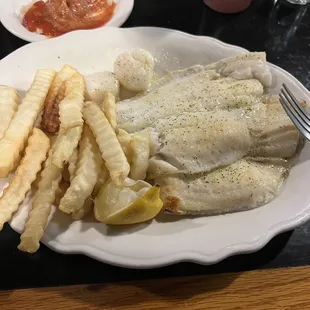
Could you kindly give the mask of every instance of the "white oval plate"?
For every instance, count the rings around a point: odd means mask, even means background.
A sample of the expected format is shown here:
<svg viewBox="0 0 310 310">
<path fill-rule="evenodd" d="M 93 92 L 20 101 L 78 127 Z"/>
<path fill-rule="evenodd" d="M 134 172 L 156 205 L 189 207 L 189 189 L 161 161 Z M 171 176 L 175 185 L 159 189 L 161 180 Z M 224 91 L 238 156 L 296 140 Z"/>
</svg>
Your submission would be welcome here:
<svg viewBox="0 0 310 310">
<path fill-rule="evenodd" d="M 278 233 L 294 228 L 310 218 L 310 194 L 309 190 L 310 178 L 310 146 L 306 144 L 298 163 L 292 170 L 280 196 L 269 204 L 254 210 L 218 216 L 195 218 L 178 218 L 171 216 L 162 216 L 148 224 L 119 228 L 110 228 L 89 218 L 84 221 L 72 222 L 69 217 L 59 211 L 52 214 L 46 230 L 42 242 L 53 250 L 63 253 L 81 253 L 101 261 L 120 266 L 140 268 L 156 267 L 183 261 L 191 261 L 204 264 L 213 264 L 233 254 L 251 252 L 259 249 Z M 148 49 L 157 59 L 157 68 L 168 70 L 180 69 L 196 64 L 205 64 L 246 51 L 239 47 L 228 45 L 212 38 L 194 36 L 171 30 L 156 28 L 133 28 L 129 29 L 104 28 L 92 31 L 78 31 L 58 38 L 27 45 L 8 56 L 0 62 L 0 84 L 6 84 L 24 91 L 30 84 L 37 68 L 60 69 L 63 64 L 73 65 L 84 74 L 113 69 L 113 62 L 119 52 L 123 50 L 138 47 Z M 296 95 L 310 102 L 310 95 L 306 88 L 291 75 L 275 65 L 269 64 L 274 79 L 271 91 L 277 93 L 282 83 L 286 83 Z M 11 222 L 12 228 L 18 232 L 22 231 L 29 205 L 26 201 Z M 0 187 L 5 184 L 7 180 L 1 180 Z"/>
<path fill-rule="evenodd" d="M 21 9 L 31 3 L 36 2 L 35 0 L 0 0 L 0 20 L 4 27 L 13 34 L 18 37 L 29 42 L 34 42 L 49 39 L 48 37 L 35 33 L 29 31 L 21 25 L 20 16 Z M 116 0 L 117 6 L 114 14 L 111 20 L 102 27 L 110 26 L 114 27 L 118 27 L 122 25 L 127 19 L 131 13 L 133 9 L 134 4 L 134 0 Z"/>
</svg>

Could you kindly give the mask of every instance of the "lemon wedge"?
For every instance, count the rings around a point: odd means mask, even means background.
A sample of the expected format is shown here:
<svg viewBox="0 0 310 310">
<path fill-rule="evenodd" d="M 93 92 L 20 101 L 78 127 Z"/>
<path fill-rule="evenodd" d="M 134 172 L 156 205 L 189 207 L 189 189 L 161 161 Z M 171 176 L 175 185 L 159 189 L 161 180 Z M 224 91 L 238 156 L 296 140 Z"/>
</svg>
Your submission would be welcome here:
<svg viewBox="0 0 310 310">
<path fill-rule="evenodd" d="M 124 187 L 116 187 L 110 179 L 109 179 L 102 188 L 95 200 L 94 212 L 97 219 L 105 224 L 116 225 L 123 225 L 141 223 L 149 220 L 153 218 L 161 211 L 163 204 L 159 196 L 160 192 L 160 188 L 158 185 L 152 186 L 148 183 L 143 181 L 135 181 L 131 180 L 126 182 Z"/>
</svg>

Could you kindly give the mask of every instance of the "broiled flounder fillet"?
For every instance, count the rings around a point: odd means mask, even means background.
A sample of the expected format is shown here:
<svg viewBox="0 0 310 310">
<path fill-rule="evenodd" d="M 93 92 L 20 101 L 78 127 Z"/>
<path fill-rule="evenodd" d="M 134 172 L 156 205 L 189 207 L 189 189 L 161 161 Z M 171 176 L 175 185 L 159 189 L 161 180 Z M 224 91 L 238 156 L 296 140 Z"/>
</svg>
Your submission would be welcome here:
<svg viewBox="0 0 310 310">
<path fill-rule="evenodd" d="M 278 99 L 271 98 L 266 104 L 267 109 L 266 114 L 266 126 L 263 131 L 260 138 L 252 149 L 250 153 L 251 156 L 276 157 L 284 158 L 288 158 L 293 157 L 296 153 L 297 146 L 299 142 L 300 136 L 298 131 L 295 126 L 291 121 L 282 107 Z"/>
<path fill-rule="evenodd" d="M 149 178 L 153 178 L 159 175 L 174 173 L 191 173 L 206 172 L 221 166 L 230 164 L 241 158 L 247 154 L 253 145 L 253 140 L 245 123 L 237 120 L 228 120 L 224 121 L 218 121 L 211 124 L 206 123 L 203 127 L 189 127 L 170 129 L 165 131 L 160 139 L 162 146 L 158 151 L 156 155 L 150 159 Z M 169 170 L 163 168 L 161 161 L 170 164 Z M 174 168 L 172 171 L 171 166 Z"/>
<path fill-rule="evenodd" d="M 185 112 L 175 115 L 160 119 L 154 122 L 150 127 L 160 134 L 167 130 L 174 128 L 178 128 L 193 127 L 199 128 L 208 124 L 214 123 L 218 121 L 237 120 L 242 121 L 249 129 L 251 133 L 256 136 L 261 136 L 266 124 L 266 105 L 262 103 L 260 103 L 242 108 L 230 110 L 229 111 L 225 110 L 203 111 L 195 112 Z"/>
<path fill-rule="evenodd" d="M 154 90 L 139 98 L 122 101 L 117 105 L 117 123 L 120 128 L 130 132 L 141 130 L 149 126 L 155 121 L 162 118 L 175 115 L 186 112 L 210 111 L 217 109 L 229 109 L 253 105 L 259 102 L 263 92 L 263 87 L 258 80 L 244 80 L 240 81 L 231 79 L 224 79 L 210 80 L 206 71 L 202 71 L 197 73 L 188 75 L 181 78 L 171 79 L 170 81 Z"/>
<path fill-rule="evenodd" d="M 255 208 L 263 205 L 271 201 L 276 197 L 284 179 L 288 172 L 288 168 L 284 161 L 279 161 L 277 166 L 273 160 L 270 165 L 267 161 L 256 162 L 249 159 L 242 159 L 226 167 L 208 173 L 191 175 L 175 175 L 156 179 L 155 182 L 161 186 L 161 198 L 164 203 L 164 209 L 171 213 L 183 215 L 189 214 L 196 215 L 209 215 L 220 214 L 245 210 Z"/>
<path fill-rule="evenodd" d="M 149 126 L 155 121 L 162 118 L 186 112 L 195 112 L 208 111 L 218 109 L 234 109 L 239 107 L 250 106 L 261 101 L 263 93 L 263 85 L 270 85 L 271 75 L 267 65 L 264 53 L 249 53 L 220 61 L 216 63 L 205 66 L 197 65 L 184 70 L 173 72 L 152 84 L 148 92 L 137 97 L 119 102 L 117 106 L 117 122 L 119 127 L 129 132 L 141 130 Z"/>
<path fill-rule="evenodd" d="M 251 53 L 247 53 L 223 59 L 215 63 L 206 66 L 205 68 L 209 70 L 215 70 L 219 75 L 227 77 L 231 77 L 235 79 L 250 79 L 254 78 L 259 80 L 264 86 L 268 87 L 271 85 L 272 77 L 266 61 L 266 54 L 263 52 L 255 52 Z"/>
<path fill-rule="evenodd" d="M 153 179 L 161 175 L 179 173 L 190 173 L 207 172 L 215 168 L 230 164 L 246 156 L 289 158 L 296 154 L 296 148 L 299 142 L 299 133 L 289 119 L 279 102 L 274 100 L 267 104 L 261 103 L 241 109 L 234 109 L 230 111 L 221 110 L 185 113 L 160 119 L 152 124 L 152 129 L 159 134 L 158 145 L 155 155 L 151 157 L 148 173 L 148 178 Z"/>
<path fill-rule="evenodd" d="M 240 159 L 247 154 L 254 145 L 256 141 L 256 137 L 261 134 L 265 126 L 265 104 L 260 104 L 246 109 L 236 109 L 232 111 L 225 111 L 221 110 L 209 112 L 204 112 L 186 113 L 161 119 L 152 124 L 152 130 L 158 133 L 158 145 L 154 155 L 150 158 L 149 163 L 148 178 L 152 179 L 162 175 L 173 173 L 191 173 L 206 172 L 218 167 L 230 164 Z"/>
<path fill-rule="evenodd" d="M 296 152 L 296 147 L 299 141 L 299 134 L 278 103 L 266 103 L 263 99 L 264 86 L 271 86 L 271 76 L 264 53 L 250 53 L 229 58 L 206 66 L 195 66 L 181 71 L 173 72 L 152 84 L 148 92 L 126 101 L 120 102 L 117 106 L 117 121 L 119 128 L 131 133 L 150 134 L 150 157 L 147 177 L 161 185 L 161 195 L 167 211 L 178 214 L 208 215 L 239 211 L 258 207 L 269 202 L 275 198 L 283 181 L 289 170 L 289 166 L 284 158 L 293 156 Z"/>
</svg>

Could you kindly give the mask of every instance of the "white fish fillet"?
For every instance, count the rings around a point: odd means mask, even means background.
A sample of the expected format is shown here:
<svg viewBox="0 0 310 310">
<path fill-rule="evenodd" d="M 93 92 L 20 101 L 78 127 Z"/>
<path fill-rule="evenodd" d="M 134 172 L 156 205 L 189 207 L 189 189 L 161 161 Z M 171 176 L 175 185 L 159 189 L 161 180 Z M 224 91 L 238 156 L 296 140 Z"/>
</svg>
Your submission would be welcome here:
<svg viewBox="0 0 310 310">
<path fill-rule="evenodd" d="M 175 115 L 160 119 L 154 122 L 150 127 L 160 134 L 161 134 L 165 131 L 173 128 L 177 128 L 194 127 L 198 128 L 207 124 L 214 123 L 219 121 L 236 120 L 244 122 L 247 126 L 253 135 L 257 136 L 261 136 L 266 124 L 266 112 L 267 106 L 262 103 L 258 103 L 258 104 L 239 109 L 227 110 L 204 111 L 196 112 L 185 112 Z"/>
<path fill-rule="evenodd" d="M 171 213 L 179 214 L 208 215 L 239 211 L 258 207 L 269 202 L 276 197 L 281 185 L 289 170 L 289 166 L 285 159 L 293 156 L 300 141 L 298 132 L 288 118 L 279 103 L 264 101 L 264 87 L 271 86 L 271 75 L 264 53 L 248 53 L 221 60 L 213 64 L 202 66 L 198 65 L 184 70 L 173 72 L 153 83 L 147 92 L 130 99 L 119 102 L 117 106 L 117 123 L 119 128 L 131 133 L 148 134 L 150 145 L 150 157 L 147 178 L 161 185 L 161 194 L 165 209 Z"/>
<path fill-rule="evenodd" d="M 181 78 L 172 78 L 165 84 L 141 97 L 129 100 L 119 102 L 117 106 L 117 123 L 120 128 L 130 132 L 141 130 L 149 126 L 155 121 L 162 118 L 175 115 L 186 112 L 208 111 L 218 109 L 228 109 L 254 105 L 259 102 L 263 92 L 263 87 L 258 80 L 245 80 L 239 81 L 228 78 L 224 79 L 210 80 L 207 72 L 202 69 L 200 72 L 187 75 Z"/>
<path fill-rule="evenodd" d="M 276 165 L 275 162 L 255 162 L 248 159 L 242 159 L 229 166 L 206 174 L 186 175 L 181 175 L 165 177 L 156 179 L 156 183 L 161 185 L 161 199 L 163 200 L 165 210 L 171 213 L 183 215 L 187 214 L 198 215 L 209 215 L 240 211 L 255 208 L 263 205 L 274 199 L 277 195 L 288 170 L 285 165 Z"/>
<path fill-rule="evenodd" d="M 179 173 L 191 173 L 206 172 L 221 166 L 230 164 L 241 158 L 247 154 L 253 145 L 253 140 L 247 127 L 245 122 L 231 119 L 224 121 L 218 121 L 211 123 L 205 122 L 205 124 L 198 127 L 187 127 L 170 129 L 164 132 L 161 140 L 162 146 L 158 151 L 153 160 L 163 160 L 177 169 Z M 149 177 L 153 178 L 158 175 L 170 173 L 168 171 L 161 171 L 159 166 L 152 164 Z"/>
<path fill-rule="evenodd" d="M 230 111 L 225 111 L 221 110 L 209 112 L 204 112 L 186 113 L 175 116 L 165 118 L 153 123 L 153 130 L 159 134 L 158 144 L 154 157 L 153 155 L 149 162 L 148 179 L 152 179 L 164 174 L 177 173 L 191 173 L 206 172 L 218 167 L 231 164 L 249 153 L 255 144 L 256 138 L 264 130 L 265 124 L 265 116 L 266 108 L 263 103 L 246 109 L 241 109 Z"/>
<path fill-rule="evenodd" d="M 259 141 L 255 145 L 252 149 L 250 153 L 251 156 L 276 157 L 288 158 L 292 157 L 296 154 L 296 150 L 300 139 L 299 133 L 295 126 L 291 121 L 282 107 L 278 99 L 272 99 L 266 104 L 267 108 L 266 115 L 267 117 L 266 122 L 266 126 L 261 134 Z"/>
<path fill-rule="evenodd" d="M 271 85 L 272 77 L 271 73 L 268 67 L 266 60 L 266 54 L 263 52 L 256 52 L 252 53 L 247 53 L 239 55 L 224 59 L 212 64 L 206 66 L 205 68 L 210 70 L 214 70 L 222 76 L 229 77 L 236 79 L 251 79 L 253 78 L 259 80 L 264 86 L 268 87 Z"/>
<path fill-rule="evenodd" d="M 195 112 L 208 111 L 218 109 L 232 109 L 240 107 L 249 106 L 260 102 L 263 94 L 263 85 L 269 86 L 271 81 L 271 74 L 268 67 L 264 53 L 249 53 L 225 59 L 213 64 L 205 66 L 197 65 L 184 70 L 173 72 L 152 84 L 148 92 L 144 94 L 128 100 L 121 101 L 117 106 L 117 122 L 121 128 L 129 132 L 141 130 L 149 126 L 155 121 L 162 118 L 186 112 Z"/>
</svg>

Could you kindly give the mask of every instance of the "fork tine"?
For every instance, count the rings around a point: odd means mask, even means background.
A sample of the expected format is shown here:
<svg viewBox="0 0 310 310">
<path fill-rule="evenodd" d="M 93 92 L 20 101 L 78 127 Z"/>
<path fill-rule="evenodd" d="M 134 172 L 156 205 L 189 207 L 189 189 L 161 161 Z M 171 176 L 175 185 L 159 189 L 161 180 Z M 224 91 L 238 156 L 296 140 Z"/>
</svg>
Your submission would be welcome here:
<svg viewBox="0 0 310 310">
<path fill-rule="evenodd" d="M 310 132 L 304 127 L 305 123 L 296 117 L 294 113 L 291 109 L 289 104 L 286 99 L 281 92 L 279 96 L 280 98 L 280 102 L 282 106 L 291 120 L 298 129 L 303 136 L 307 139 L 310 140 Z"/>
<path fill-rule="evenodd" d="M 283 99 L 285 99 L 286 106 L 290 109 L 290 111 L 299 122 L 300 123 L 302 124 L 306 131 L 310 132 L 310 126 L 306 120 L 300 116 L 298 112 L 296 112 L 295 103 L 292 103 L 291 99 L 288 96 L 282 89 L 280 95 L 282 95 Z"/>
<path fill-rule="evenodd" d="M 303 110 L 300 106 L 300 103 L 289 89 L 284 82 L 283 85 L 282 91 L 285 95 L 285 92 L 287 95 L 291 100 L 294 104 L 293 107 L 295 110 L 299 115 L 306 123 L 310 123 L 310 119 L 306 113 Z"/>
</svg>

